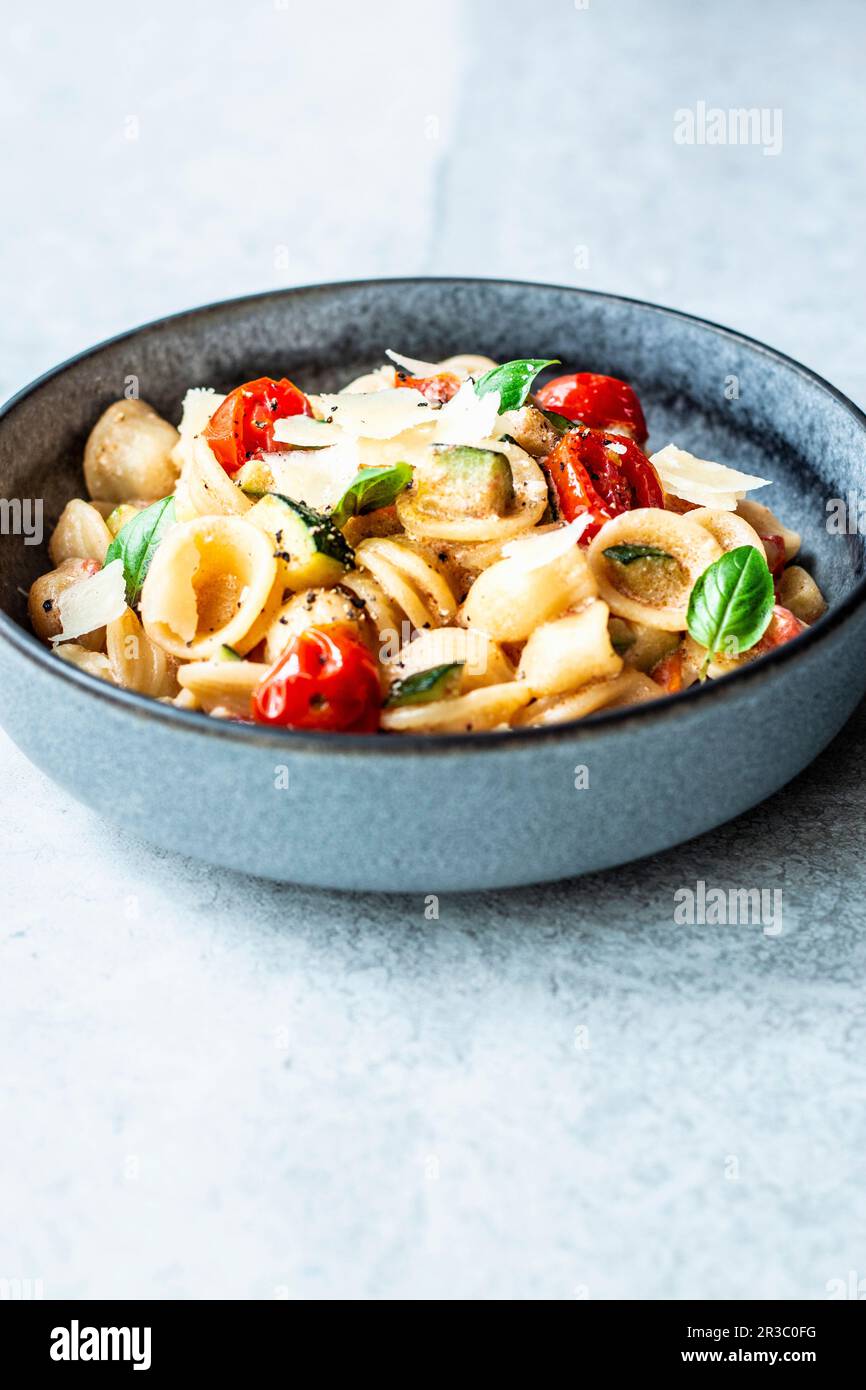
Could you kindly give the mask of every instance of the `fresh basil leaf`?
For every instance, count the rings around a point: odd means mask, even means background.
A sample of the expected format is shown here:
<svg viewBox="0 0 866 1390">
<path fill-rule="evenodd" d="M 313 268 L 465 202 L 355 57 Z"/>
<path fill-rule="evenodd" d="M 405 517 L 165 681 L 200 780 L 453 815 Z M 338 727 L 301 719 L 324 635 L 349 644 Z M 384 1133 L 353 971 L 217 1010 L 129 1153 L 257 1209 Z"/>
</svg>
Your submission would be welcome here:
<svg viewBox="0 0 866 1390">
<path fill-rule="evenodd" d="M 547 410 L 540 407 L 536 407 L 544 417 L 559 433 L 563 434 L 580 427 L 580 422 L 568 418 L 556 412 Z"/>
<path fill-rule="evenodd" d="M 499 413 L 520 408 L 524 403 L 535 378 L 543 369 L 557 363 L 559 359 L 517 359 L 491 369 L 482 375 L 474 384 L 475 393 L 479 396 L 495 391 L 500 393 Z"/>
<path fill-rule="evenodd" d="M 412 483 L 413 468 L 403 461 L 390 466 L 362 469 L 350 484 L 331 512 L 330 519 L 335 526 L 342 527 L 350 517 L 364 514 L 391 505 L 399 494 Z"/>
<path fill-rule="evenodd" d="M 464 662 L 457 662 L 437 666 L 408 676 L 393 685 L 386 701 L 386 707 L 390 707 L 426 703 L 443 698 L 455 692 L 458 673 L 462 670 Z"/>
<path fill-rule="evenodd" d="M 661 549 L 652 545 L 636 544 L 622 544 L 609 547 L 602 552 L 609 559 L 623 565 L 629 565 L 641 559 L 648 559 L 666 561 L 671 561 L 675 558 Z"/>
<path fill-rule="evenodd" d="M 122 560 L 126 585 L 128 605 L 132 607 L 136 603 L 155 552 L 161 541 L 165 532 L 176 520 L 173 494 L 142 510 L 124 526 L 110 544 L 105 557 L 105 566 L 116 559 Z"/>
<path fill-rule="evenodd" d="M 771 620 L 775 597 L 772 577 L 764 554 L 752 546 L 744 545 L 724 554 L 704 571 L 691 591 L 687 613 L 687 628 L 694 640 L 708 649 L 708 658 L 721 649 L 738 654 L 748 650 L 760 640 Z"/>
</svg>

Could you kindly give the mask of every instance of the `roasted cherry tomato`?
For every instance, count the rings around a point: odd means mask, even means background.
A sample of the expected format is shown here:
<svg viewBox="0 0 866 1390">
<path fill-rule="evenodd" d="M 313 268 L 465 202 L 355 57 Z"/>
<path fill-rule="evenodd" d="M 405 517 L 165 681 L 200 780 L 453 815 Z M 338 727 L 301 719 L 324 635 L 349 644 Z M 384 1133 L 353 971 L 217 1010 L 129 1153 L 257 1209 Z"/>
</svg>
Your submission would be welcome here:
<svg viewBox="0 0 866 1390">
<path fill-rule="evenodd" d="M 372 655 L 349 624 L 336 623 L 307 628 L 291 641 L 287 649 L 252 694 L 252 714 L 256 722 L 292 728 L 338 732 L 373 732 L 378 729 L 381 692 L 377 667 Z"/>
<path fill-rule="evenodd" d="M 215 412 L 202 433 L 218 461 L 228 474 L 235 473 L 253 454 L 274 448 L 273 426 L 276 420 L 299 414 L 312 415 L 312 410 L 306 396 L 287 379 L 277 381 L 264 377 L 239 386 L 229 394 Z"/>
<path fill-rule="evenodd" d="M 770 622 L 764 634 L 749 654 L 763 654 L 789 641 L 807 630 L 807 625 L 786 608 L 778 604 L 774 606 Z"/>
<path fill-rule="evenodd" d="M 592 428 L 627 435 L 641 446 L 647 438 L 645 418 L 638 398 L 632 387 L 619 379 L 589 372 L 579 372 L 557 378 L 544 385 L 535 395 L 536 403 L 571 420 L 580 422 Z"/>
<path fill-rule="evenodd" d="M 768 535 L 760 537 L 764 547 L 768 565 L 775 585 L 777 588 L 784 570 L 786 557 L 784 539 L 778 535 Z"/>
<path fill-rule="evenodd" d="M 683 654 L 682 649 L 678 649 L 658 662 L 650 672 L 650 677 L 668 693 L 678 693 L 683 688 Z"/>
<path fill-rule="evenodd" d="M 418 391 L 432 404 L 442 404 L 450 400 L 461 387 L 461 380 L 456 374 L 446 371 L 428 377 L 397 376 L 396 383 L 397 388 L 412 388 Z"/>
<path fill-rule="evenodd" d="M 581 544 L 588 544 L 607 520 L 626 511 L 638 508 L 664 506 L 664 493 L 657 474 L 649 460 L 633 442 L 622 436 L 612 436 L 595 429 L 576 429 L 564 435 L 544 461 L 544 466 L 555 489 L 561 514 L 568 522 L 588 512 L 592 521 L 581 537 Z"/>
</svg>

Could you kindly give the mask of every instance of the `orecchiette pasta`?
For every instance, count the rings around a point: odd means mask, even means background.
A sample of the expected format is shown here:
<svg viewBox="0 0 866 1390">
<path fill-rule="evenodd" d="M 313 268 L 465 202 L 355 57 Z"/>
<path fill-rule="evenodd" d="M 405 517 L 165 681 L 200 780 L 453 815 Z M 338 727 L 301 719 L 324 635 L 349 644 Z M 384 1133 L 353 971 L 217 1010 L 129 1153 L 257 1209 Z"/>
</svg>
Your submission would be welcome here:
<svg viewBox="0 0 866 1390">
<path fill-rule="evenodd" d="M 406 541 L 378 538 L 365 540 L 355 551 L 356 563 L 371 573 L 387 596 L 404 614 L 414 628 L 420 629 L 443 624 L 453 617 L 457 606 L 455 598 L 446 578 Z"/>
<path fill-rule="evenodd" d="M 393 732 L 434 732 L 447 733 L 489 730 L 508 723 L 531 698 L 529 689 L 521 682 L 511 681 L 504 684 L 480 686 L 466 693 L 449 699 L 383 711 L 382 727 Z"/>
<path fill-rule="evenodd" d="M 60 608 L 60 599 L 66 591 L 98 572 L 97 562 L 84 559 L 68 559 L 61 562 L 57 568 L 39 577 L 31 587 L 28 603 L 28 614 L 35 633 L 44 641 L 55 642 L 60 638 L 62 627 Z M 77 637 L 77 644 L 91 651 L 102 651 L 105 644 L 105 626 L 96 626 L 92 632 Z"/>
<path fill-rule="evenodd" d="M 259 639 L 250 637 L 266 609 L 277 572 L 272 545 L 265 534 L 239 517 L 217 515 L 180 523 L 170 530 L 157 550 L 142 591 L 141 612 L 145 631 L 154 643 L 178 658 L 209 658 L 224 645 L 246 651 Z"/>
<path fill-rule="evenodd" d="M 799 551 L 801 543 L 800 535 L 782 523 L 769 507 L 752 499 L 744 498 L 737 503 L 736 513 L 747 521 L 761 537 L 780 536 L 784 544 L 785 563 L 790 563 Z"/>
<path fill-rule="evenodd" d="M 408 535 L 420 538 L 464 543 L 483 542 L 502 542 L 529 530 L 540 521 L 548 505 L 548 489 L 542 470 L 530 456 L 516 446 L 497 443 L 494 452 L 506 459 L 511 469 L 513 496 L 502 513 L 495 512 L 485 516 L 461 515 L 447 512 L 447 498 L 443 499 L 444 505 L 438 507 L 410 492 L 397 499 L 397 513 Z"/>
<path fill-rule="evenodd" d="M 106 631 L 106 650 L 114 684 L 157 698 L 173 696 L 177 691 L 176 663 L 164 650 L 149 639 L 134 611 L 127 606 L 125 613 L 119 618 L 108 624 Z"/>
<path fill-rule="evenodd" d="M 699 508 L 686 513 L 688 521 L 702 526 L 716 541 L 723 551 L 729 551 L 744 545 L 748 545 L 763 553 L 764 549 L 760 536 L 745 519 L 736 513 L 724 510 L 707 508 Z"/>
<path fill-rule="evenodd" d="M 779 603 L 791 612 L 804 623 L 811 624 L 817 621 L 827 609 L 827 604 L 818 586 L 805 569 L 797 565 L 790 565 L 784 572 L 779 583 L 778 594 Z"/>
<path fill-rule="evenodd" d="M 178 440 L 178 432 L 143 400 L 131 399 L 115 402 L 106 409 L 89 436 L 84 455 L 84 474 L 89 497 L 118 503 L 134 498 L 159 498 L 173 490 L 178 471 L 171 454 Z"/>
<path fill-rule="evenodd" d="M 103 564 L 107 550 L 113 537 L 104 519 L 94 507 L 81 499 L 72 499 L 66 506 L 60 517 L 49 542 L 49 556 L 56 567 L 69 559 L 87 559 Z"/>
<path fill-rule="evenodd" d="M 197 517 L 245 515 L 254 504 L 230 479 L 217 462 L 204 440 L 197 438 L 191 442 L 176 488 L 176 512 L 179 520 L 191 520 Z"/>
<path fill-rule="evenodd" d="M 576 689 L 593 681 L 609 679 L 621 673 L 623 662 L 613 649 L 608 630 L 609 609 L 602 601 L 592 600 L 580 611 L 542 624 L 532 632 L 523 650 L 518 676 L 527 683 L 534 696 L 559 694 Z"/>
<path fill-rule="evenodd" d="M 178 669 L 178 680 L 185 695 L 193 698 L 195 705 L 210 712 L 217 707 L 230 710 L 237 716 L 248 717 L 252 693 L 265 677 L 270 669 L 267 664 L 245 661 L 224 660 L 191 661 Z"/>
<path fill-rule="evenodd" d="M 404 680 L 408 677 L 438 667 L 453 665 L 460 665 L 459 689 L 462 694 L 482 686 L 502 684 L 515 678 L 514 668 L 501 646 L 480 630 L 470 630 L 460 627 L 443 627 L 418 633 L 399 653 L 390 666 L 390 674 L 394 680 Z"/>
<path fill-rule="evenodd" d="M 669 631 L 685 630 L 689 597 L 698 578 L 722 553 L 721 547 L 708 530 L 682 515 L 656 508 L 633 509 L 610 520 L 598 533 L 589 548 L 589 562 L 601 596 L 616 616 Z M 623 562 L 608 553 L 624 546 L 649 548 L 658 554 Z"/>
<path fill-rule="evenodd" d="M 522 642 L 541 624 L 596 595 L 596 586 L 583 551 L 575 545 L 544 563 L 529 564 L 519 549 L 483 571 L 474 582 L 460 610 L 459 620 L 463 625 L 478 628 L 500 642 Z M 525 542 L 527 547 L 537 543 L 534 538 Z"/>
<path fill-rule="evenodd" d="M 290 642 L 308 628 L 325 624 L 340 624 L 354 628 L 359 638 L 374 649 L 377 644 L 377 634 L 368 616 L 366 605 L 352 590 L 340 585 L 331 589 L 322 588 L 308 589 L 292 595 L 276 612 L 265 634 L 265 657 L 268 663 L 273 663 L 283 653 Z"/>
<path fill-rule="evenodd" d="M 520 726 L 541 726 L 561 723 L 583 718 L 602 709 L 620 707 L 659 698 L 661 691 L 649 678 L 636 671 L 627 671 L 611 678 L 594 681 L 572 694 L 547 697 L 536 701 L 521 712 L 515 721 Z"/>
<path fill-rule="evenodd" d="M 538 360 L 498 364 L 478 354 L 413 358 L 388 350 L 388 358 L 335 393 L 306 395 L 287 378 L 257 377 L 224 395 L 195 386 L 183 397 L 178 430 L 141 400 L 118 400 L 98 417 L 84 451 L 85 498 L 68 501 L 49 540 L 52 569 L 33 583 L 27 604 L 33 631 L 67 663 L 110 684 L 200 715 L 314 731 L 428 735 L 545 727 L 666 696 L 732 670 L 797 635 L 827 608 L 817 583 L 793 558 L 801 541 L 769 508 L 744 496 L 765 480 L 669 444 L 649 458 L 641 403 L 627 383 L 581 371 L 535 388 Z"/>
<path fill-rule="evenodd" d="M 93 651 L 82 645 L 71 641 L 60 645 L 57 649 L 57 655 L 66 662 L 85 672 L 111 684 L 117 684 L 111 664 L 105 653 Z"/>
</svg>

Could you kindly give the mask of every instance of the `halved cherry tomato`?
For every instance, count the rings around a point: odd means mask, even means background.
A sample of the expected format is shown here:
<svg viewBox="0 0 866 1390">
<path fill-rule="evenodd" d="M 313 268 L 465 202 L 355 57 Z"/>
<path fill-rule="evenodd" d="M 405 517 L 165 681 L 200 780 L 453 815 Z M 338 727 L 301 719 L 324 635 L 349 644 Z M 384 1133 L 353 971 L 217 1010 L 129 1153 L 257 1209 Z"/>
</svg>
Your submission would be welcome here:
<svg viewBox="0 0 866 1390">
<path fill-rule="evenodd" d="M 774 606 L 769 625 L 760 640 L 750 652 L 748 656 L 763 654 L 791 640 L 806 630 L 808 625 L 800 620 L 789 610 L 778 604 Z"/>
<path fill-rule="evenodd" d="M 445 371 L 429 377 L 396 376 L 396 388 L 412 388 L 418 391 L 432 404 L 443 404 L 452 398 L 461 387 L 461 380 L 456 374 Z"/>
<path fill-rule="evenodd" d="M 640 445 L 648 438 L 645 418 L 638 398 L 632 387 L 619 379 L 595 373 L 579 372 L 556 378 L 545 385 L 534 395 L 537 405 L 593 428 L 626 435 Z"/>
<path fill-rule="evenodd" d="M 768 565 L 774 582 L 774 586 L 778 586 L 784 570 L 786 557 L 784 539 L 778 535 L 760 536 L 764 547 Z"/>
<path fill-rule="evenodd" d="M 236 387 L 225 399 L 217 409 L 202 433 L 218 461 L 228 474 L 234 473 L 256 452 L 270 450 L 274 445 L 273 425 L 276 420 L 299 414 L 312 415 L 312 410 L 307 397 L 287 379 L 275 380 L 263 377 Z"/>
<path fill-rule="evenodd" d="M 682 689 L 683 681 L 683 654 L 682 649 L 678 649 L 661 660 L 650 671 L 650 677 L 668 693 L 676 693 Z"/>
<path fill-rule="evenodd" d="M 336 623 L 307 628 L 293 639 L 286 650 L 252 694 L 252 715 L 256 722 L 298 729 L 344 732 L 373 732 L 378 730 L 382 691 L 374 658 L 349 624 Z"/>
<path fill-rule="evenodd" d="M 664 506 L 664 493 L 658 475 L 649 460 L 635 444 L 623 436 L 613 436 L 595 429 L 576 429 L 564 434 L 543 463 L 557 494 L 560 511 L 565 520 L 571 521 L 588 512 L 592 520 L 580 538 L 580 544 L 588 544 L 606 521 L 626 511 L 636 508 Z"/>
</svg>

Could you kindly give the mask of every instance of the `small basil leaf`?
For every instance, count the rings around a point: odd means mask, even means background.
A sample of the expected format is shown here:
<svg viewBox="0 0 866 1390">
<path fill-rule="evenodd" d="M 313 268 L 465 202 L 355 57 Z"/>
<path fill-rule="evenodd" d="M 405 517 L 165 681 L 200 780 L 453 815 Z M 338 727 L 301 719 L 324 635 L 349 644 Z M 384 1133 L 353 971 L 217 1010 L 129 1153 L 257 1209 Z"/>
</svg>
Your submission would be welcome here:
<svg viewBox="0 0 866 1390">
<path fill-rule="evenodd" d="M 391 466 L 362 469 L 350 484 L 331 512 L 330 519 L 336 527 L 342 527 L 350 517 L 364 514 L 391 505 L 399 494 L 412 483 L 413 468 L 405 462 L 399 462 Z"/>
<path fill-rule="evenodd" d="M 524 403 L 535 378 L 543 369 L 557 363 L 559 359 L 518 359 L 489 370 L 474 383 L 475 392 L 479 397 L 496 390 L 500 395 L 499 413 L 520 408 Z"/>
<path fill-rule="evenodd" d="M 652 545 L 636 544 L 622 544 L 609 547 L 602 552 L 609 559 L 623 565 L 629 565 L 641 559 L 648 559 L 666 561 L 671 561 L 675 558 L 661 549 Z"/>
<path fill-rule="evenodd" d="M 386 707 L 426 703 L 443 698 L 455 692 L 458 674 L 463 668 L 464 662 L 457 662 L 440 665 L 408 676 L 393 685 L 386 701 Z"/>
<path fill-rule="evenodd" d="M 536 407 L 544 417 L 559 433 L 563 434 L 580 427 L 580 422 L 568 418 L 556 412 Z"/>
<path fill-rule="evenodd" d="M 120 558 L 123 565 L 129 607 L 135 606 L 152 560 L 165 532 L 176 520 L 173 494 L 142 510 L 123 527 L 111 543 L 106 553 L 104 565 Z"/>
<path fill-rule="evenodd" d="M 773 582 L 764 554 L 751 546 L 744 545 L 724 554 L 704 571 L 692 590 L 687 611 L 687 628 L 694 640 L 705 647 L 709 658 L 720 649 L 741 653 L 755 645 L 763 635 L 771 619 L 775 600 Z"/>
</svg>

